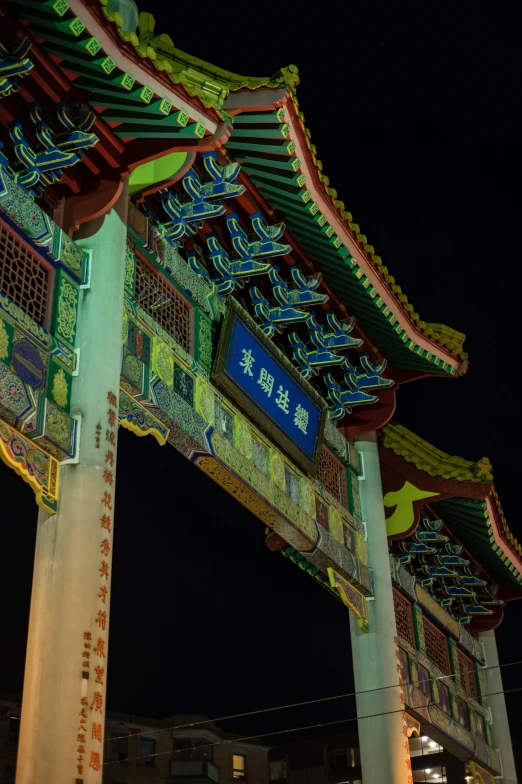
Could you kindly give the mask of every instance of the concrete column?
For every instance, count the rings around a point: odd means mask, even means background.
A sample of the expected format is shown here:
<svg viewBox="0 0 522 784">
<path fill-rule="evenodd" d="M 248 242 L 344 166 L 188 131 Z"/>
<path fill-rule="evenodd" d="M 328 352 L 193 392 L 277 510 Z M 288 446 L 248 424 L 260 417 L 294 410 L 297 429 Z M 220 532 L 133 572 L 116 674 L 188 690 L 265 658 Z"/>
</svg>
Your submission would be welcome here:
<svg viewBox="0 0 522 784">
<path fill-rule="evenodd" d="M 375 600 L 368 602 L 369 633 L 360 631 L 354 616 L 350 616 L 353 661 L 355 681 L 359 739 L 363 780 L 365 784 L 407 784 L 412 781 L 408 745 L 403 729 L 401 690 L 397 665 L 396 629 L 378 450 L 375 432 L 355 445 L 362 457 L 364 474 L 359 484 L 363 519 L 367 527 L 367 550 L 368 564 L 373 568 Z"/>
<path fill-rule="evenodd" d="M 16 780 L 17 784 L 102 784 L 108 650 L 108 640 L 115 491 L 117 427 L 126 237 L 126 189 L 117 204 L 104 218 L 96 233 L 78 243 L 92 251 L 90 288 L 81 290 L 76 344 L 80 349 L 79 376 L 73 380 L 71 413 L 82 415 L 79 463 L 62 466 L 58 510 L 55 515 L 39 512 Z"/>
<path fill-rule="evenodd" d="M 504 784 L 517 784 L 517 779 L 505 699 L 503 689 L 501 670 L 498 666 L 499 662 L 498 652 L 496 643 L 495 632 L 491 630 L 480 635 L 479 639 L 484 645 L 486 657 L 486 687 L 487 701 L 492 713 L 492 730 L 494 746 L 499 750 L 502 764 Z"/>
</svg>

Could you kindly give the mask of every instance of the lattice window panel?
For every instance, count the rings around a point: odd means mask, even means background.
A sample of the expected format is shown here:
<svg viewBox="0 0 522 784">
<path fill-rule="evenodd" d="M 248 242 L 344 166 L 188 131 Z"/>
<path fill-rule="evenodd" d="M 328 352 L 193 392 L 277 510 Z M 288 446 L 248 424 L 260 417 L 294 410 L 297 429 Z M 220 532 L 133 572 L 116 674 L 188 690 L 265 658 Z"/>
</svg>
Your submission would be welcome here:
<svg viewBox="0 0 522 784">
<path fill-rule="evenodd" d="M 440 670 L 446 674 L 450 674 L 450 666 L 447 639 L 445 635 L 424 617 L 424 624 L 426 655 Z"/>
<path fill-rule="evenodd" d="M 473 662 L 464 654 L 458 649 L 458 663 L 462 687 L 463 687 L 468 695 L 474 698 L 478 697 L 476 681 L 474 671 L 475 668 Z"/>
<path fill-rule="evenodd" d="M 393 589 L 393 594 L 395 614 L 397 629 L 397 633 L 409 642 L 413 646 L 415 646 L 415 640 L 413 624 L 411 603 L 395 589 Z"/>
<path fill-rule="evenodd" d="M 158 322 L 163 329 L 175 339 L 178 344 L 189 353 L 191 349 L 191 309 L 184 300 L 157 271 L 146 263 L 138 254 L 136 258 L 134 296 L 138 304 Z"/>
<path fill-rule="evenodd" d="M 322 447 L 318 471 L 318 479 L 326 490 L 345 507 L 348 507 L 346 479 L 346 472 L 344 466 L 324 447 Z"/>
<path fill-rule="evenodd" d="M 0 290 L 4 293 L 32 319 L 40 325 L 45 325 L 48 310 L 51 279 L 51 273 L 33 252 L 24 245 L 15 235 L 10 233 L 0 222 Z"/>
</svg>

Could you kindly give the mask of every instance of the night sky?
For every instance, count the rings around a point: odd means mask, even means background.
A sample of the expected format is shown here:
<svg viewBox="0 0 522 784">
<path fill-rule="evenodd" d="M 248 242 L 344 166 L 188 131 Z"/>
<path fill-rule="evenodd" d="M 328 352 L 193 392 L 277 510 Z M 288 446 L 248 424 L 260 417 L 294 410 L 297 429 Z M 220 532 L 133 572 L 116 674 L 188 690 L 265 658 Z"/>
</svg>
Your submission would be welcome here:
<svg viewBox="0 0 522 784">
<path fill-rule="evenodd" d="M 511 530 L 522 541 L 517 502 L 520 425 L 517 361 L 520 311 L 518 287 L 521 153 L 515 116 L 520 95 L 516 79 L 519 63 L 514 27 L 503 19 L 401 19 L 393 5 L 389 17 L 362 18 L 349 13 L 331 21 L 318 13 L 300 30 L 288 5 L 252 20 L 220 8 L 194 25 L 193 10 L 177 7 L 169 21 L 166 3 L 152 0 L 146 8 L 158 18 L 156 33 L 169 32 L 177 47 L 230 70 L 250 75 L 268 75 L 293 62 L 300 69 L 299 101 L 329 180 L 424 320 L 443 323 L 466 333 L 470 368 L 461 379 L 425 379 L 405 386 L 398 391 L 396 419 L 441 449 L 474 460 L 486 455 L 493 463 L 495 481 Z M 353 691 L 348 615 L 344 607 L 293 564 L 265 547 L 263 525 L 176 451 L 120 430 L 110 640 L 108 708 L 151 716 L 197 711 L 216 716 Z M 21 694 L 37 512 L 30 489 L 1 463 L 0 476 L 4 589 L 2 645 L 0 649 L 0 691 Z M 223 724 L 230 731 L 265 732 L 355 716 L 354 700 L 347 700 Z M 519 660 L 522 602 L 511 602 L 498 634 L 501 662 Z M 521 736 L 520 692 L 508 697 L 513 732 Z M 522 687 L 522 666 L 503 670 L 505 688 Z M 353 723 L 334 726 L 333 731 L 356 729 Z"/>
</svg>

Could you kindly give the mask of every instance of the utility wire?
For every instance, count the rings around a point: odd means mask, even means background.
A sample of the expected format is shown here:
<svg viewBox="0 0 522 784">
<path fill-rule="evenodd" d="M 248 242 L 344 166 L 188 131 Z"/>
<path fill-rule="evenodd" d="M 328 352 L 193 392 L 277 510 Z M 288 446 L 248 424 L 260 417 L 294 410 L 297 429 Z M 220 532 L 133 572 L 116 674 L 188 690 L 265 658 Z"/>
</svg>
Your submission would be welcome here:
<svg viewBox="0 0 522 784">
<path fill-rule="evenodd" d="M 210 748 L 221 745 L 239 743 L 252 740 L 295 732 L 335 725 L 342 723 L 348 723 L 364 719 L 404 712 L 408 710 L 404 706 L 403 708 L 391 711 L 383 712 L 329 722 L 312 724 L 307 726 L 298 727 L 255 735 L 247 736 L 242 736 L 232 739 L 221 739 L 217 742 L 211 742 L 197 747 L 199 751 L 204 748 Z M 116 764 L 122 762 L 135 761 L 141 759 L 148 759 L 155 757 L 175 754 L 194 750 L 192 746 L 181 749 L 171 750 L 117 760 L 104 762 L 104 765 Z M 483 695 L 485 697 L 495 696 L 522 691 L 522 686 L 517 688 L 490 693 Z M 502 665 L 497 665 L 488 669 L 493 669 L 497 667 L 511 666 L 522 662 L 513 662 Z M 195 726 L 199 723 L 193 724 L 181 725 L 173 729 L 185 728 Z M 135 737 L 144 733 L 137 733 L 134 735 L 118 736 L 122 738 Z M 14 758 L 0 758 L 0 761 L 12 761 Z M 425 705 L 417 706 L 415 708 L 425 708 L 429 706 L 429 701 Z M 365 692 L 358 692 L 358 694 L 368 693 L 374 691 L 378 691 L 381 689 L 376 689 Z M 431 680 L 441 680 L 442 678 L 432 678 Z M 8 717 L 11 719 L 17 719 L 20 717 Z M 310 704 L 308 703 L 296 703 L 297 706 L 301 704 Z M 158 732 L 162 730 L 153 730 L 150 732 Z M 351 695 L 339 695 L 339 697 L 344 696 L 353 696 Z M 336 699 L 334 697 L 323 699 Z M 117 738 L 110 738 L 111 741 Z M 209 722 L 199 722 L 200 724 Z M 381 687 L 384 688 L 393 688 L 391 687 Z"/>
<path fill-rule="evenodd" d="M 405 712 L 405 708 L 383 712 L 329 722 L 320 723 L 271 732 L 248 736 L 242 736 L 232 739 L 224 739 L 217 742 L 213 742 L 197 747 L 198 751 L 204 748 L 211 748 L 211 747 L 237 743 L 296 732 L 336 725 L 343 723 L 348 723 L 365 719 Z M 184 749 L 171 750 L 133 757 L 128 757 L 122 760 L 117 760 L 104 762 L 104 765 L 116 764 L 123 762 L 134 761 L 179 753 L 186 751 L 193 751 L 192 746 Z M 486 697 L 522 691 L 522 686 L 518 688 L 491 693 L 484 695 Z M 429 701 L 424 705 L 416 706 L 416 709 L 428 707 Z"/>
<path fill-rule="evenodd" d="M 111 740 L 116 740 L 150 734 L 156 734 L 181 729 L 193 728 L 207 724 L 221 722 L 227 720 L 239 718 L 245 718 L 251 716 L 298 707 L 336 700 L 375 692 L 390 689 L 397 688 L 401 685 L 397 683 L 391 686 L 372 689 L 356 692 L 342 694 L 309 700 L 241 713 L 218 717 L 180 725 L 143 731 L 120 736 L 111 736 Z M 495 665 L 488 667 L 478 668 L 467 671 L 476 673 L 494 669 L 513 666 L 522 664 L 522 660 L 518 661 Z M 457 676 L 455 672 L 454 674 L 434 677 L 426 679 L 422 683 L 454 678 Z"/>
</svg>

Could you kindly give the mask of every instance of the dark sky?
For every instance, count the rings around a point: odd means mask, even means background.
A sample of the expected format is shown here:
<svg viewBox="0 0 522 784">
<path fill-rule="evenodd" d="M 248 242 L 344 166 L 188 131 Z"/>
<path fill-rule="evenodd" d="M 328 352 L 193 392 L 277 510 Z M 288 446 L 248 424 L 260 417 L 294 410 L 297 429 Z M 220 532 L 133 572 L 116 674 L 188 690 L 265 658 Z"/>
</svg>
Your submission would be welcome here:
<svg viewBox="0 0 522 784">
<path fill-rule="evenodd" d="M 516 498 L 520 429 L 516 362 L 519 327 L 519 249 L 521 154 L 517 121 L 519 52 L 509 19 L 433 17 L 401 19 L 394 4 L 385 18 L 373 3 L 364 19 L 345 5 L 341 17 L 311 15 L 304 28 L 297 25 L 298 12 L 282 5 L 271 14 L 264 4 L 255 20 L 219 8 L 195 22 L 192 9 L 178 6 L 169 21 L 166 3 L 152 0 L 146 8 L 158 17 L 156 32 L 169 32 L 177 47 L 229 69 L 250 75 L 269 75 L 291 62 L 299 66 L 302 83 L 297 94 L 326 174 L 424 320 L 445 323 L 468 334 L 469 374 L 458 380 L 428 379 L 404 386 L 398 393 L 397 419 L 441 449 L 475 460 L 486 454 L 493 463 L 496 486 L 513 532 L 522 540 Z M 109 708 L 157 716 L 199 710 L 213 717 L 353 690 L 348 618 L 345 609 L 289 561 L 265 548 L 263 525 L 170 447 L 120 431 L 110 643 Z M 4 592 L 13 598 L 3 605 L 3 641 L 0 651 L 0 689 L 21 692 L 35 532 L 36 512 L 28 487 L 1 464 Z M 223 725 L 243 732 L 268 731 L 355 715 L 352 700 Z M 520 659 L 519 627 L 522 620 L 522 603 L 510 603 L 498 634 L 501 661 Z M 522 687 L 522 667 L 504 670 L 505 688 Z M 517 693 L 508 699 L 513 729 L 520 733 Z"/>
</svg>

